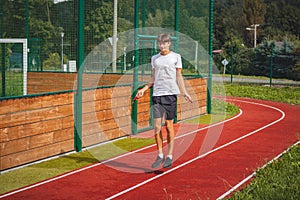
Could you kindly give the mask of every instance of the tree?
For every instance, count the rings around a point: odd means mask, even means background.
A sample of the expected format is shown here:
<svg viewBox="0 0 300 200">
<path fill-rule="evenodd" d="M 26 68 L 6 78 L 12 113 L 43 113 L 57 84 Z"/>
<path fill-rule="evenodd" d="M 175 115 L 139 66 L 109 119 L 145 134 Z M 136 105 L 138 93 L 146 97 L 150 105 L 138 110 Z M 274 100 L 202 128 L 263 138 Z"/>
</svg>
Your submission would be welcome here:
<svg viewBox="0 0 300 200">
<path fill-rule="evenodd" d="M 113 14 L 113 2 L 111 1 L 101 1 L 100 0 L 99 5 L 92 4 L 93 8 L 89 10 L 87 10 L 85 18 L 85 40 L 90 42 L 88 47 L 87 46 L 87 51 L 89 51 L 92 49 L 101 42 L 108 38 L 108 37 L 112 36 Z"/>
<path fill-rule="evenodd" d="M 164 21 L 166 19 L 169 17 L 170 17 L 170 13 L 166 10 L 163 10 L 157 9 L 154 15 L 150 13 L 149 12 L 148 17 L 146 21 L 146 26 L 151 27 L 163 27 Z"/>
<path fill-rule="evenodd" d="M 43 68 L 49 70 L 56 70 L 58 67 L 60 70 L 61 66 L 61 58 L 59 54 L 57 53 L 50 53 L 48 58 L 45 60 L 44 60 L 43 64 Z"/>
<path fill-rule="evenodd" d="M 296 81 L 300 81 L 300 60 L 298 60 L 298 62 L 294 65 L 296 66 L 292 67 L 291 72 L 289 74 L 291 78 L 292 79 Z"/>
<path fill-rule="evenodd" d="M 209 38 L 208 25 L 208 17 L 190 17 L 190 21 L 191 27 L 195 27 L 194 28 L 190 29 L 188 33 L 190 37 L 197 41 L 201 44 L 204 49 L 208 50 L 208 42 L 207 38 Z"/>
<path fill-rule="evenodd" d="M 3 23 L 5 27 L 1 27 L 1 32 L 6 36 L 4 37 L 13 38 L 22 38 L 26 37 L 25 24 L 26 5 L 24 0 L 16 0 L 12 1 L 3 1 L 0 3 L 4 2 L 3 9 L 4 19 Z"/>
<path fill-rule="evenodd" d="M 299 4 L 300 6 L 300 0 L 291 1 L 289 0 L 282 0 L 274 1 L 266 0 L 267 6 L 268 4 L 267 8 L 265 18 L 264 34 L 265 38 L 266 37 L 280 36 L 279 35 L 283 36 L 288 33 L 294 34 L 299 36 L 300 30 L 300 25 L 299 21 L 300 21 L 299 15 L 300 11 Z"/>
<path fill-rule="evenodd" d="M 270 72 L 270 57 L 273 57 L 272 67 L 273 77 L 276 78 L 292 78 L 291 73 L 293 68 L 297 62 L 298 58 L 297 52 L 299 52 L 299 46 L 296 41 L 292 41 L 293 38 L 285 38 L 285 41 L 264 40 L 255 50 L 255 56 L 252 62 L 253 68 L 256 75 L 269 76 Z"/>
<path fill-rule="evenodd" d="M 242 7 L 242 1 L 238 0 L 217 0 L 215 4 L 214 19 L 214 37 L 215 35 L 214 48 L 217 49 L 221 49 L 226 42 L 230 41 L 235 37 L 242 38 L 243 27 L 241 17 L 243 11 L 239 8 Z"/>
<path fill-rule="evenodd" d="M 245 28 L 255 24 L 259 24 L 261 25 L 265 23 L 265 16 L 264 18 L 266 11 L 266 5 L 261 1 L 263 0 L 245 0 L 243 6 L 243 17 L 242 15 L 243 23 L 243 27 L 245 27 Z M 247 43 L 249 44 L 250 42 L 253 43 L 253 38 L 254 40 L 253 33 L 254 32 L 248 32 L 245 30 L 244 29 L 245 34 L 244 37 Z M 258 28 L 256 32 L 257 38 L 259 35 L 260 31 Z"/>
</svg>

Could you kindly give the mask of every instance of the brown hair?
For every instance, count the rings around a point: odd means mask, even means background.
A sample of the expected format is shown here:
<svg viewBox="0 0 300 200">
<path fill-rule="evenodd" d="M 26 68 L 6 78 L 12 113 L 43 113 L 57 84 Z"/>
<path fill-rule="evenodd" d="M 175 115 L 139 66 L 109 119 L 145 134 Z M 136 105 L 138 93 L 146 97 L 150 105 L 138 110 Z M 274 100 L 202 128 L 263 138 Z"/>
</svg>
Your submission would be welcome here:
<svg viewBox="0 0 300 200">
<path fill-rule="evenodd" d="M 157 41 L 160 42 L 170 42 L 170 37 L 171 39 L 170 34 L 159 34 L 157 38 Z"/>
</svg>

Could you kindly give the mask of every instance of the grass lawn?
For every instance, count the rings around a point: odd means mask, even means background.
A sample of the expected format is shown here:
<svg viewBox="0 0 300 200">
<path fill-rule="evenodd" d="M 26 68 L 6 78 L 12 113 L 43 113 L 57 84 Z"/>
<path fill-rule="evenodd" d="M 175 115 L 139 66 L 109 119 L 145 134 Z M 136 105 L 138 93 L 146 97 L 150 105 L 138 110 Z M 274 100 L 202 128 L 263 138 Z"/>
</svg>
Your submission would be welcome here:
<svg viewBox="0 0 300 200">
<path fill-rule="evenodd" d="M 4 89 L 4 87 L 2 77 L 0 77 L 0 97 L 4 96 L 3 94 L 5 88 L 5 97 L 15 96 L 19 96 L 23 95 L 23 72 L 16 72 L 6 71 L 5 78 L 5 87 Z"/>
<path fill-rule="evenodd" d="M 293 147 L 279 159 L 270 164 L 265 168 L 257 171 L 254 179 L 245 187 L 240 191 L 233 194 L 233 196 L 227 199 L 234 200 L 257 200 L 261 199 L 270 200 L 299 200 L 300 196 L 300 146 L 298 145 Z"/>
<path fill-rule="evenodd" d="M 266 86 L 252 85 L 245 85 L 229 84 L 225 84 L 225 88 L 226 94 L 227 96 L 246 97 L 257 99 L 268 100 L 287 103 L 289 104 L 296 105 L 300 105 L 300 87 L 292 87 L 288 86 L 280 87 L 279 86 L 273 87 Z"/>
</svg>

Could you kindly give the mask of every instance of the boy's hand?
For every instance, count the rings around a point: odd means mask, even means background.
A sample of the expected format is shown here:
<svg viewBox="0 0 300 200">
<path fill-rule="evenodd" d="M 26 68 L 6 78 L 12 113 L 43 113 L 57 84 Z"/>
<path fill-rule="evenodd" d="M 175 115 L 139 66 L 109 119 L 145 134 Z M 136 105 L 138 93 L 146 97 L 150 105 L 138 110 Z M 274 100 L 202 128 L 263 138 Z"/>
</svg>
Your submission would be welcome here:
<svg viewBox="0 0 300 200">
<path fill-rule="evenodd" d="M 184 97 L 187 102 L 192 103 L 193 101 L 191 97 L 187 94 L 185 94 Z"/>
<path fill-rule="evenodd" d="M 143 90 L 139 90 L 136 95 L 134 99 L 132 100 L 136 100 L 140 98 L 144 95 L 144 91 Z"/>
</svg>

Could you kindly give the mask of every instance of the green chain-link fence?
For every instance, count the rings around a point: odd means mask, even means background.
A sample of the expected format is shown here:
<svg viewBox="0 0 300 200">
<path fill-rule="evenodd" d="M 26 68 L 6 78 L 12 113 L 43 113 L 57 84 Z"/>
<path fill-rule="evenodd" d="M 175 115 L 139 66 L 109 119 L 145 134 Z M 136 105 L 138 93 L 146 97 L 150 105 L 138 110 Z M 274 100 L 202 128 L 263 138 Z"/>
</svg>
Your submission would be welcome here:
<svg viewBox="0 0 300 200">
<path fill-rule="evenodd" d="M 28 57 L 27 61 L 28 65 L 28 94 L 60 91 L 73 89 L 69 79 L 62 80 L 61 73 L 75 73 L 77 68 L 76 64 L 78 59 L 78 0 L 19 0 L 9 1 L 1 0 L 0 15 L 0 38 L 27 38 L 28 46 Z M 112 37 L 114 20 L 113 19 L 114 9 L 113 5 L 114 1 L 110 0 L 97 1 L 93 0 L 84 0 L 84 54 L 87 55 L 97 46 L 108 38 Z M 209 1 L 194 1 L 178 0 L 179 9 L 178 16 L 179 21 L 178 26 L 178 31 L 188 35 L 200 43 L 206 50 L 208 47 L 208 25 Z M 9 43 L 11 44 L 2 44 L 1 53 L 1 91 L 0 96 L 5 97 L 22 95 L 23 81 L 17 77 L 22 77 L 23 67 L 20 63 L 24 57 L 19 49 L 22 49 L 19 44 Z M 138 22 L 140 27 L 161 27 L 170 29 L 174 29 L 175 25 L 175 1 L 170 0 L 162 2 L 157 0 L 153 1 L 140 0 L 139 9 L 139 17 Z M 117 32 L 120 33 L 134 28 L 135 4 L 135 0 L 123 0 L 118 2 L 117 9 Z M 117 72 L 122 73 L 132 67 L 133 52 L 126 52 L 126 47 L 120 47 L 124 49 L 124 55 L 117 58 Z M 105 57 L 103 63 L 95 62 L 91 69 L 97 69 L 98 73 L 111 73 L 112 58 L 109 52 L 102 52 L 101 56 Z M 154 53 L 155 47 L 147 52 L 143 51 L 142 62 L 149 62 L 145 55 Z M 186 68 L 194 68 L 187 63 Z M 47 82 L 47 86 L 42 85 Z"/>
</svg>

